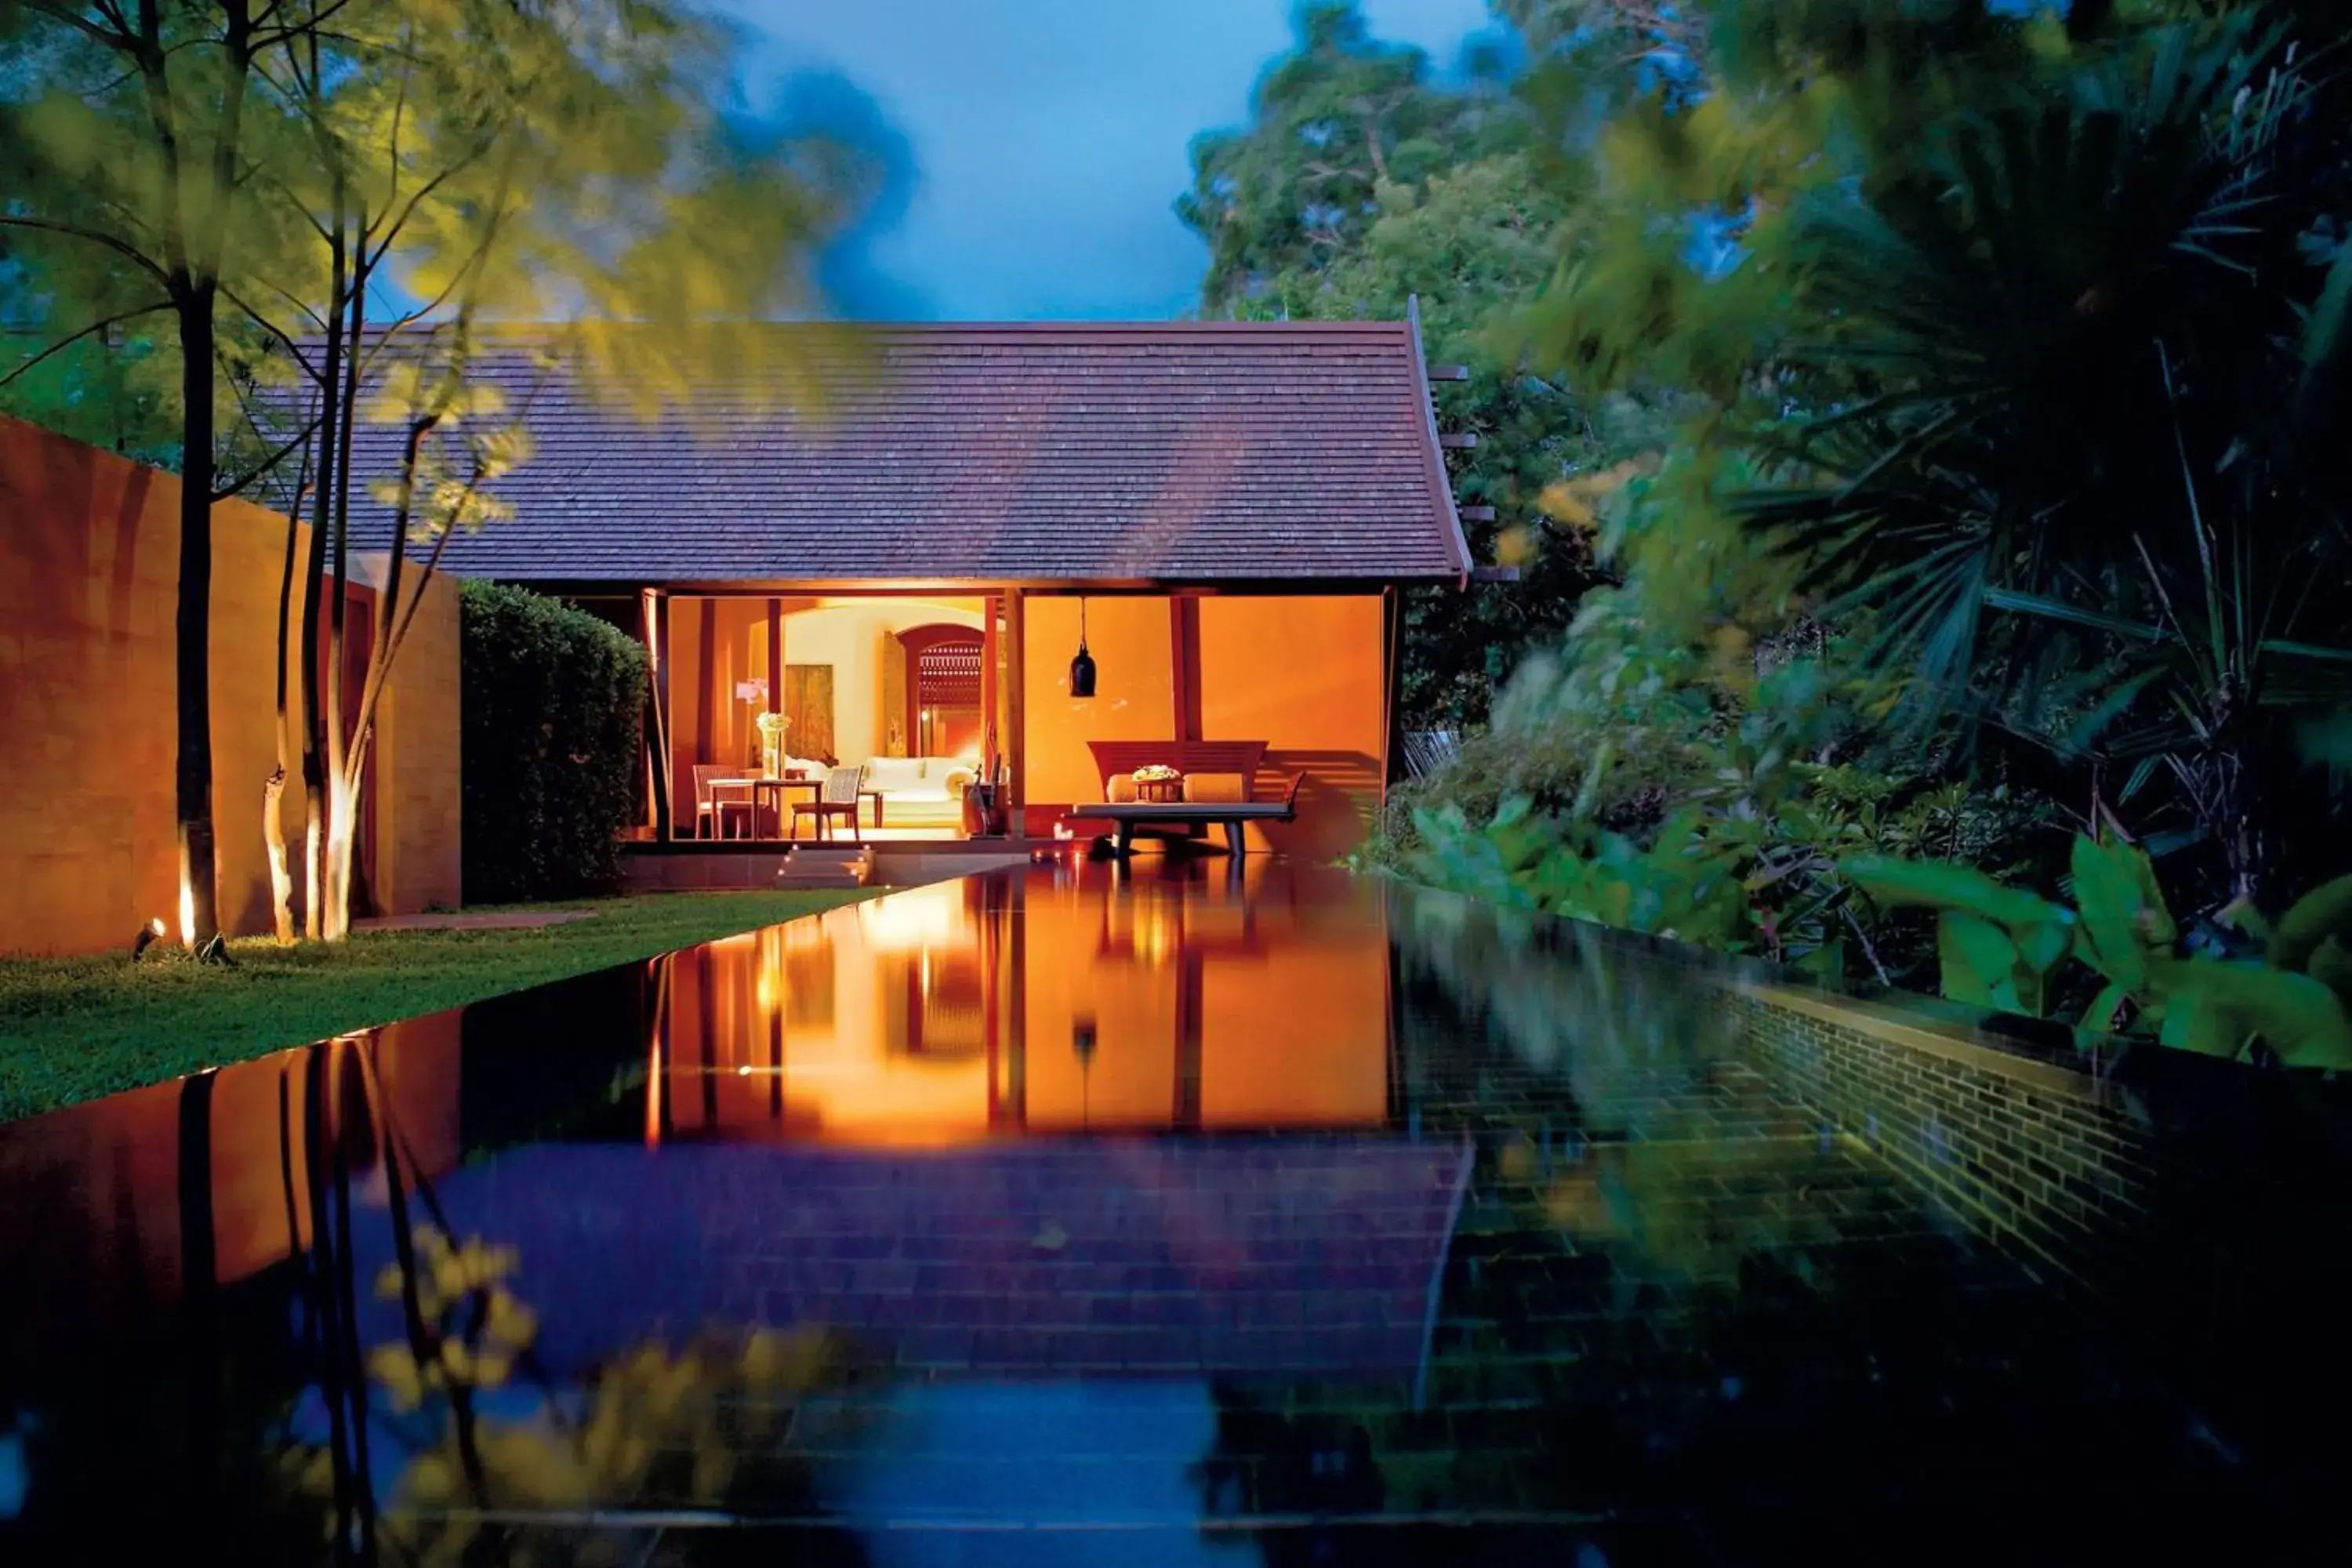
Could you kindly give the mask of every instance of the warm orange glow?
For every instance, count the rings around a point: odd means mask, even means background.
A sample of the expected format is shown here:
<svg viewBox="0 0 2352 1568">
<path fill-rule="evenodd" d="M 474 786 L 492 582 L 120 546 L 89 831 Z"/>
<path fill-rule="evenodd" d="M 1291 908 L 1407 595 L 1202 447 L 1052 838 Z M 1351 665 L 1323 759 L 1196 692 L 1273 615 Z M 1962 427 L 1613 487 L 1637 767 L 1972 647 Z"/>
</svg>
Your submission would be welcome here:
<svg viewBox="0 0 2352 1568">
<path fill-rule="evenodd" d="M 0 417 L 0 620 L 6 624 L 0 671 L 0 846 L 40 846 L 40 854 L 13 858 L 11 896 L 0 901 L 0 952 L 56 955 L 108 952 L 158 912 L 185 938 L 198 934 L 180 913 L 173 726 L 179 489 L 177 478 L 19 422 Z M 218 782 L 215 879 L 218 926 L 231 936 L 273 930 L 270 857 L 259 821 L 259 785 L 278 761 L 273 691 L 288 520 L 237 498 L 212 506 L 211 776 Z M 390 913 L 457 901 L 458 786 L 457 620 L 454 585 L 436 574 L 377 711 L 378 842 L 368 868 L 371 890 Z M 309 831 L 300 788 L 291 787 L 279 801 L 287 843 L 298 846 Z M 365 604 L 371 592 L 353 584 L 351 603 Z M 297 531 L 298 558 L 309 551 L 305 528 Z"/>
<path fill-rule="evenodd" d="M 152 934 L 159 938 L 166 934 L 167 927 L 165 920 L 160 915 L 152 918 L 149 923 L 149 929 Z"/>
<path fill-rule="evenodd" d="M 962 882 L 919 888 L 709 950 L 672 967 L 663 1029 L 668 1046 L 648 1099 L 648 1134 L 664 1102 L 677 1132 L 905 1149 L 947 1146 L 1030 1131 L 1164 1127 L 1197 1116 L 1201 1126 L 1377 1125 L 1385 1116 L 1387 1068 L 1386 931 L 1378 900 L 1335 913 L 1307 931 L 1280 896 L 1262 904 L 1246 894 L 1287 872 L 1255 860 L 1247 882 L 1084 881 L 1046 867 L 1024 874 L 1017 899 L 975 899 Z"/>
<path fill-rule="evenodd" d="M 192 948 L 195 945 L 194 912 L 192 885 L 184 870 L 179 879 L 178 908 L 181 940 L 184 945 Z"/>
<path fill-rule="evenodd" d="M 961 889 L 953 883 L 914 889 L 856 907 L 866 939 L 879 952 L 909 952 L 957 942 L 961 910 Z"/>
<path fill-rule="evenodd" d="M 1294 770 L 1307 773 L 1311 785 L 1300 796 L 1297 823 L 1250 828 L 1249 838 L 1304 860 L 1327 861 L 1356 847 L 1380 795 L 1380 772 L 1386 731 L 1381 601 L 1375 595 L 1282 596 L 1210 596 L 1200 601 L 1201 717 L 1206 737 L 1264 739 L 1270 742 L 1261 790 Z"/>
</svg>

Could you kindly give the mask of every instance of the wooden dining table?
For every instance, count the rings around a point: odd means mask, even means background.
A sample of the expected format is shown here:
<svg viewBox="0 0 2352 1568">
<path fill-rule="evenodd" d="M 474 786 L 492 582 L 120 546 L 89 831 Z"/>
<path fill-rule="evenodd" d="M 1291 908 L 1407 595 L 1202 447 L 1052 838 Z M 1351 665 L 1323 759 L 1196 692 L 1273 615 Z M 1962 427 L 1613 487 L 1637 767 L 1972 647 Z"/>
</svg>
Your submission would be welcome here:
<svg viewBox="0 0 2352 1568">
<path fill-rule="evenodd" d="M 763 795 L 772 793 L 775 797 L 772 808 L 777 825 L 776 837 L 785 837 L 786 791 L 806 790 L 812 803 L 821 798 L 825 781 L 823 776 L 790 776 L 744 775 L 715 777 L 708 782 L 715 801 L 725 792 L 739 792 L 751 802 L 754 837 Z M 859 799 L 872 801 L 874 826 L 883 826 L 883 800 L 880 791 L 861 788 Z"/>
</svg>

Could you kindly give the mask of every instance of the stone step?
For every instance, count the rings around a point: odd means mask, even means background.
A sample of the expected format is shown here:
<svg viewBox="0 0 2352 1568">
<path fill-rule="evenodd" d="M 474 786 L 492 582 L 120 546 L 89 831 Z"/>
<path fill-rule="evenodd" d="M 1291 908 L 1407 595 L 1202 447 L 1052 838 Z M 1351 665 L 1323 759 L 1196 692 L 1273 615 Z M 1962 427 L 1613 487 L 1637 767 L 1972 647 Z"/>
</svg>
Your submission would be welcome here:
<svg viewBox="0 0 2352 1568">
<path fill-rule="evenodd" d="M 785 858 L 774 879 L 777 887 L 824 888 L 855 888 L 866 886 L 873 875 L 873 859 L 870 851 L 861 847 L 798 847 Z"/>
</svg>

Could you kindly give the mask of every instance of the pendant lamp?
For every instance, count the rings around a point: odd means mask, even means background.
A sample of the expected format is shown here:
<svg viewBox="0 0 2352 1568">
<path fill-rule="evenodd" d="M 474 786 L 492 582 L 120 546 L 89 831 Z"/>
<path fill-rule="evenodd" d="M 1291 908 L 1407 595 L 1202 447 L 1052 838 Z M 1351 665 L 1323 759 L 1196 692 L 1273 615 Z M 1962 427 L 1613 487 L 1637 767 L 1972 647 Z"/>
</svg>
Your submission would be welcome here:
<svg viewBox="0 0 2352 1568">
<path fill-rule="evenodd" d="M 1096 693 L 1097 665 L 1087 649 L 1086 635 L 1086 599 L 1080 596 L 1080 636 L 1078 650 L 1070 664 L 1069 690 L 1072 697 L 1091 699 Z"/>
</svg>

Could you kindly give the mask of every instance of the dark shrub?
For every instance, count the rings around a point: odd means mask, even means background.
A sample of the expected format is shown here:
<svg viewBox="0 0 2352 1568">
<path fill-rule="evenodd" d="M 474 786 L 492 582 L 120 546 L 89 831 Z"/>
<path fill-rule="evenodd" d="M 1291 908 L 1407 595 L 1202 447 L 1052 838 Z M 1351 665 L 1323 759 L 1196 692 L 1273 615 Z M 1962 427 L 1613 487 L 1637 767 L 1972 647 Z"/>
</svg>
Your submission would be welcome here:
<svg viewBox="0 0 2352 1568">
<path fill-rule="evenodd" d="M 618 628 L 557 601 L 509 586 L 471 580 L 463 584 L 463 725 L 464 891 L 468 903 L 567 897 L 612 889 L 618 877 L 616 834 L 633 819 L 633 778 L 641 764 L 641 731 L 647 678 L 643 649 Z"/>
</svg>

